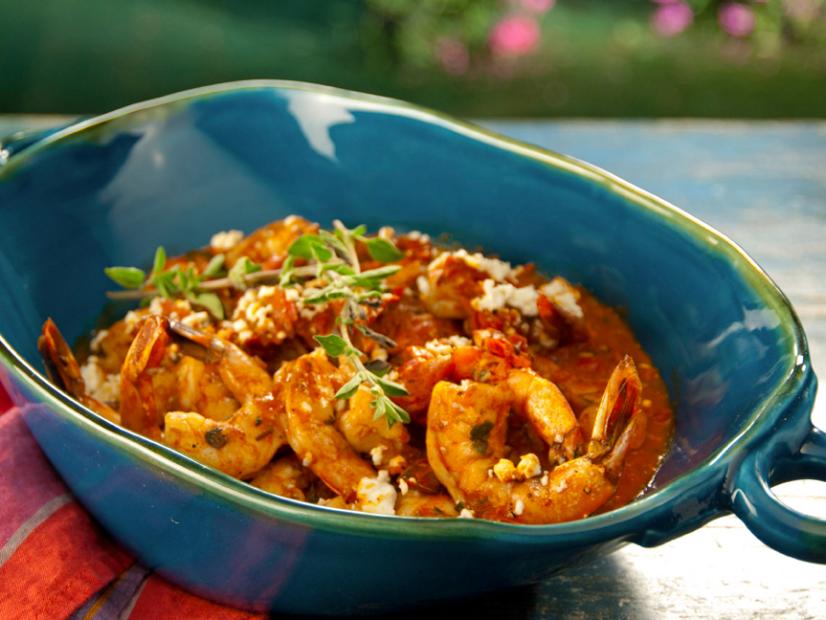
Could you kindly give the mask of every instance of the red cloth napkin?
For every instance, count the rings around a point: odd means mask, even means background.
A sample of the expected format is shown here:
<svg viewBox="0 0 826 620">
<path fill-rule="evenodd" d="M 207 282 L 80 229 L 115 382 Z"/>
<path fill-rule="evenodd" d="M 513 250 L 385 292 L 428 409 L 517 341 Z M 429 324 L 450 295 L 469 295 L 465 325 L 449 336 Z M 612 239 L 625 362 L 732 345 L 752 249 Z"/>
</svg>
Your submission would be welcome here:
<svg viewBox="0 0 826 620">
<path fill-rule="evenodd" d="M 264 617 L 216 604 L 188 593 L 140 566 L 132 556 L 106 534 L 74 499 L 43 454 L 25 425 L 17 409 L 13 408 L 6 394 L 0 389 L 0 618 L 53 619 L 62 618 L 103 620 L 114 619 L 214 618 L 232 620 Z"/>
</svg>

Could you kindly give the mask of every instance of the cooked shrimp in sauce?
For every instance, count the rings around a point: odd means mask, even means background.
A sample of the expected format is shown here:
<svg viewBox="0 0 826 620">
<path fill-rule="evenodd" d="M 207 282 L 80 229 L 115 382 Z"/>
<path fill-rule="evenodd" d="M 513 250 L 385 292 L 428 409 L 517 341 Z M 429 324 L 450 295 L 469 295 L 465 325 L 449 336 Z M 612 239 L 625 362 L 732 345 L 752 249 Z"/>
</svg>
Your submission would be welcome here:
<svg viewBox="0 0 826 620">
<path fill-rule="evenodd" d="M 329 230 L 295 215 L 245 235 L 239 231 L 216 232 L 208 246 L 171 258 L 159 247 L 150 272 L 132 267 L 109 267 L 105 273 L 124 289 L 109 293 L 110 298 L 142 301 L 119 320 L 96 331 L 72 350 L 51 318 L 45 322 L 38 345 L 51 380 L 87 409 L 221 472 L 277 496 L 333 508 L 407 517 L 486 519 L 527 524 L 545 524 L 575 520 L 625 505 L 646 490 L 671 442 L 674 420 L 663 379 L 619 313 L 561 276 L 546 277 L 531 264 L 516 266 L 487 254 L 438 244 L 420 232 L 398 233 L 387 226 L 371 236 L 363 226 L 350 229 L 337 220 Z"/>
</svg>

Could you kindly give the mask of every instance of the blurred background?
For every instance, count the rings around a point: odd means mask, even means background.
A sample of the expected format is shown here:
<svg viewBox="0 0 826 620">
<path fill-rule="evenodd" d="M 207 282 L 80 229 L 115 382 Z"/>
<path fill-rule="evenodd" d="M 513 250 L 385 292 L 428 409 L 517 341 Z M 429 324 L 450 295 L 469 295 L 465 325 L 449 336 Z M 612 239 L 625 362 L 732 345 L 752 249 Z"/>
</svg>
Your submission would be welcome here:
<svg viewBox="0 0 826 620">
<path fill-rule="evenodd" d="M 464 116 L 489 117 L 700 117 L 785 118 L 826 116 L 826 2 L 822 0 L 655 0 L 594 1 L 590 0 L 59 0 L 0 0 L 0 112 L 96 113 L 155 96 L 210 83 L 248 78 L 282 78 L 326 83 L 405 99 Z"/>
</svg>

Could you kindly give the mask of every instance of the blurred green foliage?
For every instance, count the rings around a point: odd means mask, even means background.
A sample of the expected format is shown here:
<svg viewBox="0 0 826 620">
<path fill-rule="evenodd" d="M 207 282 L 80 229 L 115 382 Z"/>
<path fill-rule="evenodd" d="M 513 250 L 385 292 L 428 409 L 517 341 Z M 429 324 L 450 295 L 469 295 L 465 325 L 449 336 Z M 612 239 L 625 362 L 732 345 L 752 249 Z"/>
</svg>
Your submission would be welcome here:
<svg viewBox="0 0 826 620">
<path fill-rule="evenodd" d="M 678 36 L 664 37 L 655 33 L 650 21 L 656 6 L 646 1 L 607 2 L 562 0 L 540 18 L 541 38 L 537 51 L 515 62 L 454 74 L 433 63 L 434 38 L 417 34 L 424 31 L 439 37 L 464 37 L 472 54 L 483 55 L 498 3 L 491 0 L 420 0 L 415 6 L 432 8 L 412 17 L 420 21 L 409 27 L 410 3 L 403 0 L 248 1 L 209 0 L 48 0 L 24 3 L 14 0 L 0 0 L 0 112 L 96 113 L 158 95 L 209 83 L 249 78 L 280 78 L 319 82 L 398 97 L 465 116 L 605 116 L 826 117 L 826 36 L 820 26 L 804 33 L 790 31 L 786 25 L 770 26 L 770 12 L 759 13 L 754 33 L 745 41 L 721 34 L 715 10 L 695 3 L 694 24 Z"/>
</svg>

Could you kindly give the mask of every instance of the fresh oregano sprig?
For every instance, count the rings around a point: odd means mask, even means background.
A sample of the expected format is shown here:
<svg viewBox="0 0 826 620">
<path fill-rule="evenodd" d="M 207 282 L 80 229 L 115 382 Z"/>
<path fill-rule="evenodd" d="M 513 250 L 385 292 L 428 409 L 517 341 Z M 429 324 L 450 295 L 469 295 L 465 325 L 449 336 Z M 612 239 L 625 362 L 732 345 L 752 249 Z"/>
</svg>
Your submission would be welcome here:
<svg viewBox="0 0 826 620">
<path fill-rule="evenodd" d="M 391 428 L 396 422 L 409 423 L 410 415 L 390 399 L 394 396 L 404 396 L 408 394 L 404 386 L 385 378 L 390 366 L 385 363 L 363 363 L 364 353 L 354 346 L 350 333 L 351 325 L 383 347 L 392 348 L 396 342 L 364 325 L 366 314 L 362 306 L 380 303 L 385 278 L 400 270 L 399 265 L 387 265 L 362 272 L 356 248 L 356 242 L 364 243 L 371 257 L 380 262 L 391 262 L 405 256 L 390 241 L 379 237 L 367 238 L 364 225 L 349 230 L 339 221 L 334 221 L 334 232 L 320 231 L 318 235 L 304 235 L 295 241 L 288 250 L 290 257 L 316 263 L 316 277 L 312 288 L 305 288 L 303 300 L 307 305 L 320 304 L 339 299 L 345 301 L 337 321 L 340 332 L 314 337 L 330 357 L 346 357 L 355 371 L 351 379 L 338 390 L 336 399 L 350 399 L 362 385 L 367 385 L 373 397 L 374 419 L 385 418 Z M 281 282 L 288 286 L 296 279 L 294 260 L 284 265 Z"/>
<path fill-rule="evenodd" d="M 394 348 L 395 341 L 369 328 L 365 323 L 367 316 L 363 306 L 379 306 L 385 279 L 400 270 L 399 265 L 386 265 L 365 271 L 361 270 L 356 243 L 363 243 L 371 259 L 385 264 L 401 259 L 404 255 L 391 241 L 381 237 L 366 237 L 367 228 L 362 225 L 350 230 L 336 219 L 333 231 L 320 230 L 318 234 L 305 234 L 292 243 L 281 269 L 267 271 L 244 255 L 224 274 L 224 254 L 215 255 L 200 274 L 193 267 L 176 265 L 166 270 L 166 254 L 162 246 L 157 249 L 150 275 L 135 267 L 110 267 L 105 269 L 106 275 L 128 290 L 106 293 L 112 299 L 133 299 L 148 298 L 160 295 L 167 298 L 184 297 L 194 304 L 206 308 L 215 318 L 224 319 L 223 307 L 218 296 L 208 291 L 232 287 L 242 290 L 257 284 L 274 283 L 287 287 L 302 283 L 302 302 L 308 305 L 316 305 L 335 300 L 345 300 L 337 322 L 340 332 L 316 337 L 316 341 L 333 357 L 345 356 L 356 373 L 335 395 L 340 399 L 350 399 L 362 384 L 368 386 L 373 397 L 374 419 L 385 418 L 390 426 L 398 422 L 409 422 L 410 418 L 407 412 L 392 401 L 390 397 L 408 395 L 403 386 L 386 378 L 390 366 L 381 361 L 362 362 L 363 353 L 354 346 L 350 334 L 350 327 L 356 329 L 385 348 Z M 307 265 L 295 266 L 298 260 L 306 261 Z"/>
<path fill-rule="evenodd" d="M 220 320 L 224 318 L 224 310 L 220 299 L 216 294 L 202 291 L 202 282 L 223 272 L 224 254 L 218 254 L 211 259 L 203 271 L 199 273 L 190 265 L 183 267 L 179 263 L 166 270 L 167 255 L 163 247 L 159 246 L 155 253 L 152 270 L 148 276 L 143 270 L 133 267 L 108 267 L 103 270 L 112 280 L 124 287 L 140 293 L 139 297 L 150 297 L 159 295 L 168 298 L 185 298 L 192 304 L 206 309 L 211 315 Z M 152 295 L 143 295 L 150 291 Z"/>
</svg>

